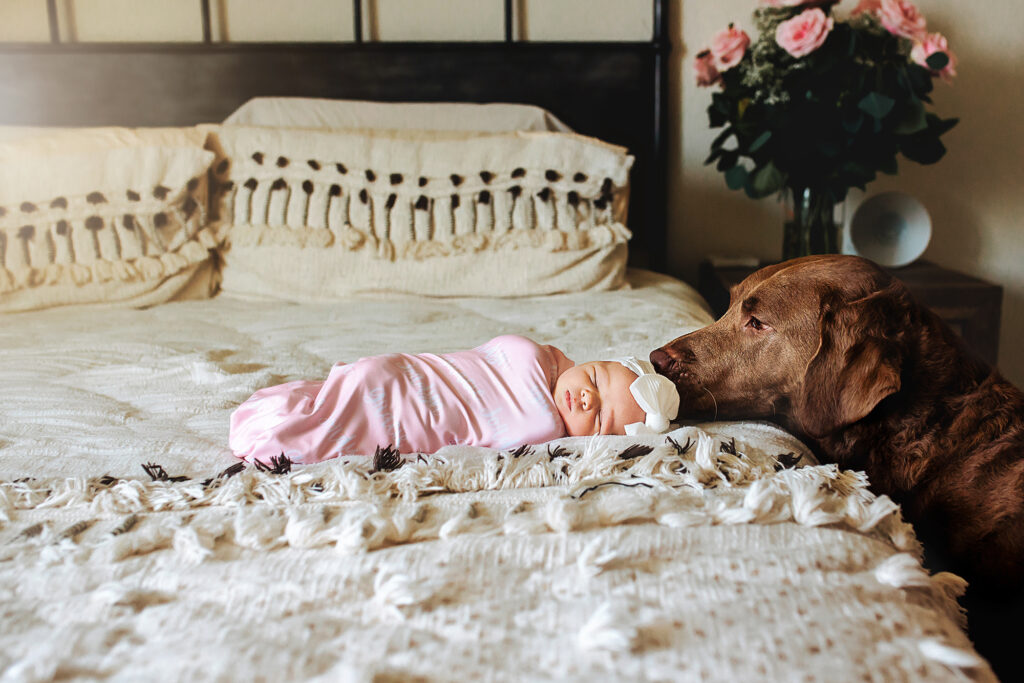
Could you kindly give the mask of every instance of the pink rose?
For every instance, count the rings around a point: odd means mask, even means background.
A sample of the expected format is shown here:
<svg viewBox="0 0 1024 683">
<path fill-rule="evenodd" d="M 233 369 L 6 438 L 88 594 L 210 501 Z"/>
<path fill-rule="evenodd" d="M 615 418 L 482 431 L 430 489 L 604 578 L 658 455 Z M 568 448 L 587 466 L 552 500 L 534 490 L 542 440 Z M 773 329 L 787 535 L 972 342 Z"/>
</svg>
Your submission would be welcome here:
<svg viewBox="0 0 1024 683">
<path fill-rule="evenodd" d="M 833 27 L 835 21 L 818 8 L 804 10 L 798 15 L 779 24 L 776 31 L 776 40 L 779 45 L 794 57 L 800 58 L 818 49 L 824 43 Z"/>
<path fill-rule="evenodd" d="M 710 49 L 716 67 L 720 72 L 726 71 L 735 66 L 741 61 L 750 42 L 750 37 L 741 29 L 737 29 L 731 23 L 728 28 L 722 31 L 713 38 Z"/>
<path fill-rule="evenodd" d="M 952 77 L 956 76 L 956 65 L 957 61 L 955 55 L 949 50 L 947 40 L 944 36 L 938 33 L 930 33 L 925 36 L 923 40 L 915 41 L 911 53 L 911 57 L 915 62 L 931 71 L 933 75 L 939 76 L 948 83 L 952 81 Z M 940 52 L 946 54 L 949 60 L 946 66 L 938 71 L 931 70 L 926 61 L 929 56 Z"/>
<path fill-rule="evenodd" d="M 694 64 L 694 69 L 696 73 L 698 86 L 710 86 L 715 84 L 722 79 L 715 65 L 714 58 L 710 50 L 706 49 L 697 54 Z"/>
<path fill-rule="evenodd" d="M 884 27 L 891 33 L 914 40 L 919 40 L 925 38 L 926 28 L 926 22 L 924 17 L 909 0 L 880 0 L 877 16 Z"/>
<path fill-rule="evenodd" d="M 861 0 L 857 7 L 852 11 L 851 15 L 855 15 L 865 13 L 878 14 L 881 5 L 880 0 Z"/>
</svg>

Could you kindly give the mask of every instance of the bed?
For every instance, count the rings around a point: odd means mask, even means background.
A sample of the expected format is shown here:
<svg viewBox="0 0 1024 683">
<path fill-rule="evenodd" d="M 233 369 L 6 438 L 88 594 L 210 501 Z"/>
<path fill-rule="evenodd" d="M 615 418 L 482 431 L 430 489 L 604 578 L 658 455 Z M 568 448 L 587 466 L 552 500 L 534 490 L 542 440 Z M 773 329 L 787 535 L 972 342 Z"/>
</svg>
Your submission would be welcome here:
<svg viewBox="0 0 1024 683">
<path fill-rule="evenodd" d="M 5 105 L 0 226 L 3 257 L 0 402 L 0 665 L 4 680 L 995 680 L 963 632 L 960 578 L 922 569 L 918 542 L 893 501 L 872 495 L 862 474 L 819 464 L 798 439 L 768 423 L 679 423 L 665 436 L 571 438 L 506 450 L 454 446 L 402 459 L 385 449 L 304 466 L 240 463 L 226 447 L 230 411 L 258 388 L 293 379 L 322 377 L 333 363 L 387 350 L 444 352 L 513 332 L 556 345 L 577 361 L 639 353 L 712 321 L 704 303 L 689 286 L 665 274 L 666 34 L 663 2 L 654 1 L 654 37 L 645 43 L 517 43 L 458 44 L 233 44 L 0 46 L 0 92 L 18 94 Z M 531 120 L 487 132 L 286 125 L 295 101 L 272 100 L 235 111 L 252 98 L 282 96 L 453 103 L 432 108 L 371 108 L 371 116 L 450 120 L 457 102 L 514 102 L 544 108 L 503 110 Z M 321 102 L 328 115 L 364 116 L 363 105 Z M 103 129 L 38 131 L 39 125 Z"/>
</svg>

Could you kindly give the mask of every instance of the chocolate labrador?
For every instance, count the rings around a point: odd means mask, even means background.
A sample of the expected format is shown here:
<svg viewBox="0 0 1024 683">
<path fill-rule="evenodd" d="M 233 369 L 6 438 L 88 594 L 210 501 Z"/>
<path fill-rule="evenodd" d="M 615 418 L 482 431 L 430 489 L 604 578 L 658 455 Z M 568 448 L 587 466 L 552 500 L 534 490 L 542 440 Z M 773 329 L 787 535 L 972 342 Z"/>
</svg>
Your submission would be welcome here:
<svg viewBox="0 0 1024 683">
<path fill-rule="evenodd" d="M 657 369 L 676 383 L 681 399 L 681 417 L 773 418 L 812 446 L 824 461 L 837 462 L 842 468 L 867 471 L 873 491 L 896 499 L 929 548 L 970 579 L 993 580 L 1010 589 L 1024 585 L 1024 394 L 968 351 L 955 333 L 931 311 L 915 302 L 904 285 L 868 260 L 851 256 L 810 256 L 759 269 L 732 290 L 729 309 L 717 323 L 673 340 L 649 356 Z"/>
</svg>

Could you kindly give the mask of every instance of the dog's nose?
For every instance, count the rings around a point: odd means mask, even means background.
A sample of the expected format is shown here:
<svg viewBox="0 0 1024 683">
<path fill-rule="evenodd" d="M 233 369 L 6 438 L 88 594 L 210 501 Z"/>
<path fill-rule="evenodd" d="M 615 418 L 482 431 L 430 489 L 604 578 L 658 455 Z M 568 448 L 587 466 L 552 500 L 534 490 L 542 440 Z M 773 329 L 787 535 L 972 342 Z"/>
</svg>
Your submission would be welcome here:
<svg viewBox="0 0 1024 683">
<path fill-rule="evenodd" d="M 674 362 L 672 358 L 666 351 L 661 348 L 653 350 L 650 354 L 650 361 L 658 372 L 665 375 Z"/>
</svg>

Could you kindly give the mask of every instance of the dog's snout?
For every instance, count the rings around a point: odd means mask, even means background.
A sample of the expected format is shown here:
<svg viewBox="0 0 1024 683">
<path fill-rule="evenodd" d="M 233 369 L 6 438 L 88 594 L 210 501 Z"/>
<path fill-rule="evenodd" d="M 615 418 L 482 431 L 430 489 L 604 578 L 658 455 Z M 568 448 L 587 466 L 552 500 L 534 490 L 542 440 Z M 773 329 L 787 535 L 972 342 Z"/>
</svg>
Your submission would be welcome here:
<svg viewBox="0 0 1024 683">
<path fill-rule="evenodd" d="M 677 340 L 651 352 L 650 356 L 652 364 L 658 369 L 668 369 L 674 365 L 687 364 L 697 364 L 697 356 L 686 343 Z"/>
<path fill-rule="evenodd" d="M 650 361 L 657 371 L 662 374 L 666 374 L 670 370 L 674 363 L 673 358 L 662 348 L 658 348 L 650 353 Z"/>
</svg>

